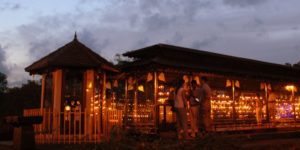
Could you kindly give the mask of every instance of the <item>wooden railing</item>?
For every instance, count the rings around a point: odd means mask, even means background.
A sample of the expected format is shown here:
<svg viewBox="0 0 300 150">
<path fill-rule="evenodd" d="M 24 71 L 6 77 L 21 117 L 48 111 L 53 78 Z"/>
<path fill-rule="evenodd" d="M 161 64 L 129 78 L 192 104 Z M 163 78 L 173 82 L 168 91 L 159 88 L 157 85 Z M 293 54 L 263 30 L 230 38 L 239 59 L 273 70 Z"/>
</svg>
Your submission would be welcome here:
<svg viewBox="0 0 300 150">
<path fill-rule="evenodd" d="M 102 121 L 99 112 L 76 111 L 70 112 L 72 111 L 66 111 L 58 113 L 54 113 L 49 109 L 25 109 L 24 112 L 24 116 L 42 116 L 44 121 L 40 124 L 34 125 L 35 137 L 38 144 L 63 143 L 70 143 L 93 142 L 97 143 L 101 141 L 101 140 L 109 138 L 110 133 L 111 129 L 115 126 L 121 128 L 122 124 L 123 110 L 112 109 L 108 110 L 102 112 Z M 59 125 L 56 129 L 53 124 L 53 118 L 57 117 L 60 122 Z"/>
</svg>

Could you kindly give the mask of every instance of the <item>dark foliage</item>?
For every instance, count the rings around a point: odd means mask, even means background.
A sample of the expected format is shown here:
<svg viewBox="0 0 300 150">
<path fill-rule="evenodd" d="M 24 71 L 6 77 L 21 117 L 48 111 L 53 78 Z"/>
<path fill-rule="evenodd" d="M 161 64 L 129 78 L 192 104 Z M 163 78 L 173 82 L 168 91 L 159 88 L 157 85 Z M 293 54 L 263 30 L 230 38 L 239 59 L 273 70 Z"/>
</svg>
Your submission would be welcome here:
<svg viewBox="0 0 300 150">
<path fill-rule="evenodd" d="M 3 94 L 7 88 L 7 82 L 6 75 L 0 72 L 0 94 Z"/>
<path fill-rule="evenodd" d="M 8 125 L 3 123 L 3 117 L 7 116 L 16 115 L 22 115 L 23 113 L 23 109 L 26 108 L 38 108 L 40 105 L 40 96 L 41 88 L 40 84 L 39 84 L 34 81 L 29 81 L 25 84 L 24 84 L 20 87 L 9 88 L 5 88 L 5 92 L 3 92 L 0 98 L 0 140 L 8 140 L 12 138 L 12 127 Z M 0 84 L 3 85 L 5 84 Z"/>
</svg>

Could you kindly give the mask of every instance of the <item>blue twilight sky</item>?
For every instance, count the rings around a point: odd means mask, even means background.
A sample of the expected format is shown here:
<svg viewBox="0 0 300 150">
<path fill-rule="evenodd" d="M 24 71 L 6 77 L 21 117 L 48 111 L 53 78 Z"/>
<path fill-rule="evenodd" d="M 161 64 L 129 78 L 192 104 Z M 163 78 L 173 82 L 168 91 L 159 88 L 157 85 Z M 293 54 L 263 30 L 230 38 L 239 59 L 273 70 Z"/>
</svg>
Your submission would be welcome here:
<svg viewBox="0 0 300 150">
<path fill-rule="evenodd" d="M 193 48 L 225 54 L 283 64 L 287 62 L 294 64 L 300 61 L 300 0 L 294 0 L 173 0 L 0 0 L 0 72 L 7 74 L 10 86 L 18 86 L 31 77 L 23 69 L 33 62 L 69 42 L 73 39 L 74 32 L 77 31 L 78 39 L 86 45 L 112 62 L 115 54 L 124 52 L 158 43 L 164 43 Z"/>
</svg>

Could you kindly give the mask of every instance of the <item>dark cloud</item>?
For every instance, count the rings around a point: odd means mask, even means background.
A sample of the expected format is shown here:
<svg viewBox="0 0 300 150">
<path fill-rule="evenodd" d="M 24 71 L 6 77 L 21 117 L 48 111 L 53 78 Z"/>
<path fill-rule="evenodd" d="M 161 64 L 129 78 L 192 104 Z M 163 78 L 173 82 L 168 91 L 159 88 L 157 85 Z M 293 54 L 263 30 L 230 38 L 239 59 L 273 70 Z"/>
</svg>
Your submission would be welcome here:
<svg viewBox="0 0 300 150">
<path fill-rule="evenodd" d="M 208 47 L 214 43 L 218 40 L 218 37 L 214 36 L 210 36 L 212 37 L 201 39 L 203 40 L 197 40 L 192 43 L 192 48 L 199 49 L 207 48 Z"/>
<path fill-rule="evenodd" d="M 258 5 L 266 2 L 269 0 L 223 0 L 224 4 L 231 5 L 231 6 L 235 6 L 244 7 Z"/>
<path fill-rule="evenodd" d="M 296 30 L 295 31 L 299 30 L 299 27 L 298 26 L 294 26 L 293 28 L 292 26 L 292 30 Z"/>
<path fill-rule="evenodd" d="M 183 39 L 183 35 L 181 33 L 177 32 L 176 32 L 172 38 L 171 37 L 172 43 L 180 43 Z"/>
<path fill-rule="evenodd" d="M 20 41 L 24 43 L 24 50 L 28 52 L 28 65 L 56 49 L 73 40 L 74 32 L 77 31 L 78 39 L 86 45 L 110 61 L 116 53 L 120 53 L 150 45 L 164 42 L 171 44 L 216 52 L 231 55 L 279 63 L 285 63 L 288 59 L 292 63 L 300 60 L 300 57 L 292 46 L 299 44 L 300 34 L 298 27 L 300 23 L 298 20 L 299 9 L 292 7 L 300 3 L 298 0 L 290 0 L 294 2 L 286 3 L 277 0 L 272 1 L 266 0 L 223 0 L 219 1 L 205 0 L 140 0 L 136 1 L 112 0 L 106 1 L 105 4 L 95 0 L 80 0 L 78 4 L 78 11 L 71 12 L 63 14 L 55 14 L 47 16 L 35 16 L 32 22 L 18 27 L 16 37 L 20 37 Z M 23 72 L 24 64 L 17 64 L 17 67 L 23 69 L 17 73 Z M 249 6 L 261 6 L 254 9 L 245 9 Z M 92 9 L 84 10 L 92 4 Z M 281 11 L 276 11 L 275 7 L 279 7 Z M 281 2 L 277 5 L 275 2 Z"/>
<path fill-rule="evenodd" d="M 145 37 L 145 38 L 138 40 L 135 47 L 139 48 L 144 47 L 147 45 L 148 45 L 149 41 L 150 41 L 149 38 Z"/>
<path fill-rule="evenodd" d="M 8 2 L 0 3 L 0 11 L 13 10 L 19 10 L 21 7 L 21 5 L 17 3 L 14 3 L 7 1 Z"/>
<path fill-rule="evenodd" d="M 144 18 L 144 24 L 146 28 L 147 26 L 147 29 L 152 31 L 155 30 L 164 30 L 164 29 L 169 27 L 172 23 L 175 23 L 176 19 L 177 18 L 170 16 L 172 17 L 165 16 L 159 13 L 158 13 L 151 15 Z"/>
</svg>

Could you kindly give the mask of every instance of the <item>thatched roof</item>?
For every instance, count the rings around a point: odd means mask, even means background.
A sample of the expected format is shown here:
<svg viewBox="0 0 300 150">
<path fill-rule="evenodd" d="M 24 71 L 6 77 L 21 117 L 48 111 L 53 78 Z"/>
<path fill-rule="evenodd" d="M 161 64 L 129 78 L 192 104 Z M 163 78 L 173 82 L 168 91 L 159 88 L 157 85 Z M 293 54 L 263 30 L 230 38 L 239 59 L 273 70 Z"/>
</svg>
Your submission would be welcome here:
<svg viewBox="0 0 300 150">
<path fill-rule="evenodd" d="M 25 71 L 30 72 L 30 74 L 34 74 L 36 73 L 40 74 L 47 70 L 49 70 L 59 68 L 73 68 L 77 69 L 78 68 L 80 69 L 97 68 L 113 72 L 118 72 L 118 71 L 114 66 L 114 65 L 109 62 L 105 59 L 80 42 L 78 40 L 76 35 L 75 33 L 74 40 L 60 48 L 51 53 L 37 61 L 25 68 Z"/>
<path fill-rule="evenodd" d="M 124 64 L 121 68 L 125 71 L 134 71 L 138 68 L 143 69 L 147 69 L 169 68 L 173 68 L 181 70 L 193 71 L 200 72 L 205 72 L 228 75 L 234 75 L 248 77 L 253 77 L 263 79 L 268 79 L 296 81 L 300 81 L 300 69 L 295 67 L 271 63 L 249 59 L 231 56 L 220 54 L 199 50 L 187 48 L 164 44 L 155 45 L 132 51 L 128 52 L 122 55 L 129 57 L 134 58 L 135 61 Z"/>
</svg>

